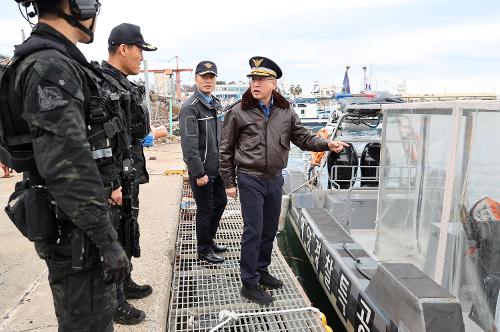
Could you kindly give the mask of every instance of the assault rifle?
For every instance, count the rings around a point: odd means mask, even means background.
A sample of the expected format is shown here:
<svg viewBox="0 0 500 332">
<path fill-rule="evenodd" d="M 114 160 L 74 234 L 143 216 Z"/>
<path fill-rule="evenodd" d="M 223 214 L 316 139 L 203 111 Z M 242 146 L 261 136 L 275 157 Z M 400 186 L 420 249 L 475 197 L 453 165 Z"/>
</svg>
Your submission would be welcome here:
<svg viewBox="0 0 500 332">
<path fill-rule="evenodd" d="M 137 220 L 137 215 L 133 211 L 134 208 L 132 199 L 133 195 L 132 190 L 132 183 L 134 179 L 135 170 L 133 167 L 133 162 L 131 156 L 131 116 L 130 111 L 131 97 L 129 93 L 123 93 L 120 98 L 125 122 L 125 136 L 126 148 L 123 153 L 121 176 L 122 184 L 122 199 L 121 228 L 120 232 L 122 245 L 127 254 L 132 257 L 140 257 L 139 234 L 139 230 Z"/>
</svg>

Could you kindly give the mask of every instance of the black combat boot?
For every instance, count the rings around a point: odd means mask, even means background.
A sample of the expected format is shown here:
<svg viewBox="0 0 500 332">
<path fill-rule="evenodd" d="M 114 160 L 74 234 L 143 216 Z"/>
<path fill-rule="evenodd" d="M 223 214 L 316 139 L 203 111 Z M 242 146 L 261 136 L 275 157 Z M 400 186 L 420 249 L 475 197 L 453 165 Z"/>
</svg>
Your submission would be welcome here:
<svg viewBox="0 0 500 332">
<path fill-rule="evenodd" d="M 144 320 L 146 316 L 143 311 L 137 309 L 129 303 L 127 301 L 123 301 L 123 302 L 119 304 L 114 314 L 113 319 L 115 323 L 125 325 L 135 325 L 140 323 Z"/>
<path fill-rule="evenodd" d="M 131 279 L 128 281 L 124 281 L 123 285 L 123 289 L 125 296 L 126 299 L 140 299 L 148 296 L 152 294 L 152 287 L 149 285 L 139 285 L 132 280 Z"/>
<path fill-rule="evenodd" d="M 240 294 L 244 297 L 251 301 L 261 305 L 267 305 L 271 303 L 274 299 L 268 292 L 263 289 L 261 285 L 251 286 L 243 284 L 243 286 L 241 289 Z"/>
<path fill-rule="evenodd" d="M 280 280 L 274 277 L 268 272 L 267 271 L 265 272 L 260 272 L 260 278 L 259 283 L 263 286 L 270 289 L 278 289 L 282 287 L 284 283 Z"/>
</svg>

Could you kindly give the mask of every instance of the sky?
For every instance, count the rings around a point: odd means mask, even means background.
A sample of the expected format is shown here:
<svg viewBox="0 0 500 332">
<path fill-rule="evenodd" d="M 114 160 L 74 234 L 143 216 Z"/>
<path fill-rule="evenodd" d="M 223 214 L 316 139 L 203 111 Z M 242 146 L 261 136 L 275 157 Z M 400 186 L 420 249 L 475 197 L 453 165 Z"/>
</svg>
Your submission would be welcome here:
<svg viewBox="0 0 500 332">
<path fill-rule="evenodd" d="M 341 85 L 346 65 L 350 66 L 351 92 L 357 92 L 363 88 L 363 66 L 368 66 L 373 89 L 393 91 L 398 84 L 405 83 L 408 93 L 495 93 L 500 95 L 500 0 L 353 0 L 349 1 L 329 0 L 300 1 L 292 0 L 243 1 L 239 0 L 217 0 L 207 1 L 101 0 L 102 10 L 98 19 L 95 43 L 80 47 L 89 60 L 107 59 L 107 39 L 112 27 L 124 22 L 139 24 L 146 41 L 158 47 L 158 52 L 144 52 L 150 69 L 175 68 L 174 56 L 180 56 L 180 67 L 194 68 L 201 60 L 212 60 L 218 65 L 219 81 L 246 81 L 249 70 L 248 59 L 256 55 L 270 57 L 280 66 L 284 73 L 281 83 L 286 87 L 292 84 L 301 84 L 306 95 L 316 80 L 321 86 Z M 21 43 L 21 28 L 29 35 L 30 27 L 21 16 L 14 0 L 2 0 L 0 6 L 0 54 L 12 55 L 13 45 Z M 182 74 L 183 84 L 193 84 L 193 74 Z"/>
</svg>

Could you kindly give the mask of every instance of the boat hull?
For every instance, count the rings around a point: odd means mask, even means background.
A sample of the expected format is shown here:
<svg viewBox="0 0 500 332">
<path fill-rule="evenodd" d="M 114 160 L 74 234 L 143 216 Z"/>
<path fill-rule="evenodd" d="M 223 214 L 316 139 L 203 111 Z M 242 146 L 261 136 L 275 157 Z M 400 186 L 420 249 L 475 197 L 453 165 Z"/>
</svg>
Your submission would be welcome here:
<svg viewBox="0 0 500 332">
<path fill-rule="evenodd" d="M 438 285 L 413 265 L 404 263 L 392 264 L 378 262 L 356 242 L 325 208 L 297 208 L 292 205 L 289 211 L 289 218 L 321 285 L 340 319 L 348 331 L 387 331 L 394 332 L 405 327 L 409 331 L 465 331 L 463 323 L 461 306 L 456 298 Z"/>
</svg>

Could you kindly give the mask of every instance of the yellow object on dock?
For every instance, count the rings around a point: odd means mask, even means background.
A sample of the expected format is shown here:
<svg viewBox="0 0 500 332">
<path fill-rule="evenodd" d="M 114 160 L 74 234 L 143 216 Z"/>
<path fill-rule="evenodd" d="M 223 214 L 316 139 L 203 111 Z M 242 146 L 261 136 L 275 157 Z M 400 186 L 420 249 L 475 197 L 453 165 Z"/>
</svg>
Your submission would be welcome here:
<svg viewBox="0 0 500 332">
<path fill-rule="evenodd" d="M 163 175 L 183 175 L 187 174 L 187 173 L 186 169 L 168 169 L 164 171 Z"/>
</svg>

